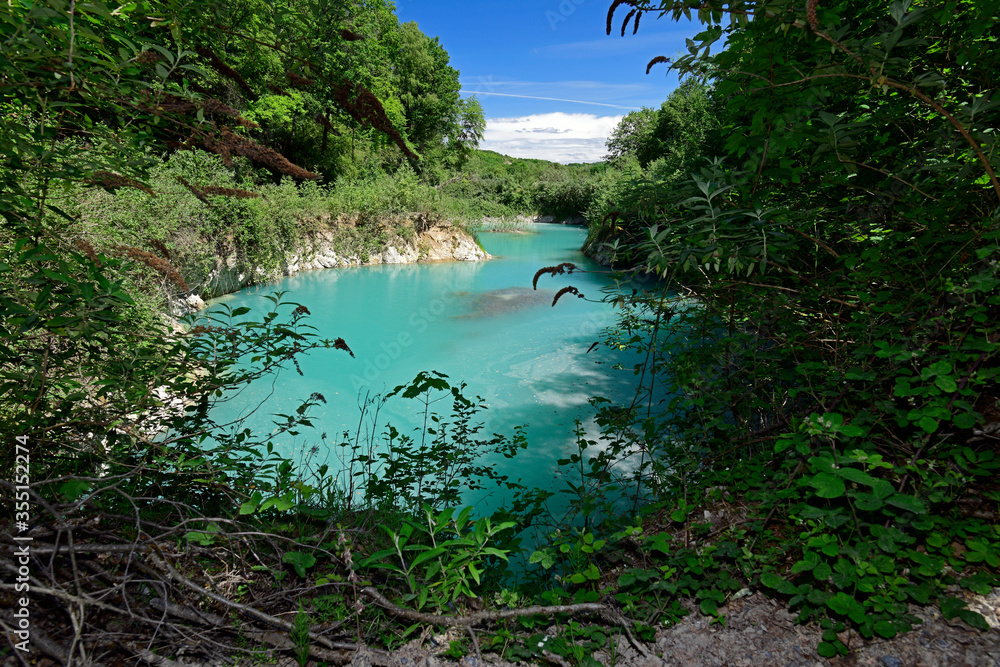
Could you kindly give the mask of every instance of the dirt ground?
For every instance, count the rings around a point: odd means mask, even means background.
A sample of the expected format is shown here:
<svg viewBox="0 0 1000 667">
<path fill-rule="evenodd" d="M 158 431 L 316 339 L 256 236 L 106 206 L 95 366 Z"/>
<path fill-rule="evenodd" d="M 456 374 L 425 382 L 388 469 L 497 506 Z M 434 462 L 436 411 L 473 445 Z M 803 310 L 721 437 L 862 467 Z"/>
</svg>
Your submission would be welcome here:
<svg viewBox="0 0 1000 667">
<path fill-rule="evenodd" d="M 818 627 L 797 625 L 792 614 L 780 603 L 756 593 L 732 602 L 721 610 L 726 616 L 725 627 L 695 612 L 674 626 L 660 631 L 654 643 L 645 645 L 652 657 L 644 657 L 622 637 L 618 644 L 623 647 L 615 656 L 597 652 L 594 657 L 603 664 L 624 667 L 653 667 L 681 665 L 739 667 L 779 665 L 785 667 L 844 667 L 848 666 L 897 667 L 932 667 L 958 665 L 976 667 L 1000 667 L 1000 588 L 987 597 L 977 596 L 970 600 L 970 608 L 984 615 L 991 627 L 989 632 L 979 632 L 958 620 L 946 621 L 935 608 L 911 608 L 912 613 L 924 621 L 911 632 L 894 638 L 865 640 L 856 634 L 843 633 L 840 638 L 853 650 L 849 656 L 827 660 L 819 657 L 815 651 L 822 632 Z M 349 664 L 353 667 L 445 667 L 456 663 L 435 653 L 434 642 L 427 639 L 422 643 L 418 640 L 391 654 L 390 659 L 362 650 Z M 495 654 L 484 654 L 483 661 L 468 655 L 458 663 L 463 667 L 511 666 L 516 664 L 499 660 Z M 569 667 L 569 663 L 554 654 L 546 657 L 546 664 Z"/>
</svg>

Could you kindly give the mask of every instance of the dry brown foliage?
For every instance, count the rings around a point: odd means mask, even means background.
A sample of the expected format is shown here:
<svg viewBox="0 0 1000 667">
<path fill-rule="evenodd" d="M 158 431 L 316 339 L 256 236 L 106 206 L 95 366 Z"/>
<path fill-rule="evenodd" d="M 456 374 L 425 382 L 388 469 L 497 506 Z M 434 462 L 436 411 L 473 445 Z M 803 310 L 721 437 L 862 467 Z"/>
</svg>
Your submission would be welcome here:
<svg viewBox="0 0 1000 667">
<path fill-rule="evenodd" d="M 209 64 L 218 72 L 224 76 L 232 80 L 244 90 L 251 99 L 257 99 L 257 95 L 238 72 L 224 62 L 208 47 L 199 46 L 195 49 L 197 53 L 208 60 Z"/>
<path fill-rule="evenodd" d="M 274 94 L 282 96 L 290 97 L 289 93 L 273 84 L 269 83 L 265 85 L 267 89 Z"/>
<path fill-rule="evenodd" d="M 164 57 L 158 52 L 150 50 L 146 50 L 139 53 L 135 58 L 135 62 L 144 65 L 151 65 L 164 60 Z"/>
<path fill-rule="evenodd" d="M 254 122 L 243 118 L 238 111 L 216 99 L 210 98 L 194 101 L 171 95 L 165 95 L 161 100 L 149 100 L 140 106 L 141 110 L 158 115 L 165 113 L 184 114 L 200 109 L 208 114 L 216 116 L 225 116 L 233 119 L 236 125 L 249 129 L 256 129 L 260 127 Z"/>
<path fill-rule="evenodd" d="M 345 84 L 338 85 L 334 90 L 334 96 L 339 105 L 353 118 L 359 122 L 368 124 L 390 137 L 407 157 L 413 161 L 418 161 L 418 157 L 409 147 L 399 132 L 388 118 L 380 101 L 373 93 L 360 84 Z"/>
<path fill-rule="evenodd" d="M 647 64 L 646 70 L 646 74 L 648 74 L 654 65 L 660 63 L 669 63 L 670 59 L 666 57 L 661 55 L 654 58 Z"/>
<path fill-rule="evenodd" d="M 115 246 L 115 250 L 121 254 L 158 272 L 165 278 L 176 285 L 182 292 L 189 292 L 190 288 L 179 272 L 170 262 L 147 251 L 130 246 Z"/>
<path fill-rule="evenodd" d="M 200 188 L 204 194 L 208 194 L 246 199 L 253 198 L 261 198 L 260 194 L 241 189 L 216 186 L 204 186 Z"/>
<path fill-rule="evenodd" d="M 334 342 L 334 348 L 342 350 L 348 352 L 352 358 L 355 356 L 353 352 L 346 343 L 343 338 L 337 338 Z"/>
<path fill-rule="evenodd" d="M 552 303 L 553 308 L 560 298 L 565 294 L 570 293 L 575 295 L 579 298 L 584 298 L 584 295 L 580 293 L 576 287 L 572 286 L 568 286 L 559 290 L 554 297 Z"/>
<path fill-rule="evenodd" d="M 171 258 L 171 254 L 168 248 L 161 240 L 153 238 L 148 239 L 148 243 L 160 253 L 160 255 L 169 261 Z"/>
<path fill-rule="evenodd" d="M 633 8 L 633 9 L 629 11 L 624 20 L 621 27 L 621 36 L 624 38 L 627 27 L 629 21 L 633 16 L 637 14 L 637 10 Z"/>
<path fill-rule="evenodd" d="M 205 197 L 203 192 L 197 187 L 193 185 L 181 176 L 177 176 L 176 179 L 201 202 L 210 207 L 212 206 L 211 202 Z"/>
<path fill-rule="evenodd" d="M 316 122 L 330 132 L 331 132 L 337 136 L 341 136 L 341 132 L 338 131 L 332 124 L 327 117 L 317 111 L 313 118 Z"/>
<path fill-rule="evenodd" d="M 292 85 L 299 88 L 307 88 L 312 86 L 315 84 L 315 80 L 300 75 L 291 71 L 287 71 L 286 75 Z"/>
<path fill-rule="evenodd" d="M 818 31 L 819 27 L 817 13 L 818 0 L 808 0 L 806 10 L 806 15 L 808 23 L 814 31 Z"/>
<path fill-rule="evenodd" d="M 149 187 L 135 180 L 110 171 L 101 170 L 94 173 L 87 183 L 105 188 L 111 190 L 122 188 L 133 188 L 155 197 L 156 193 Z"/>
<path fill-rule="evenodd" d="M 554 276 L 564 274 L 570 274 L 580 269 L 575 264 L 567 262 L 565 262 L 555 266 L 544 267 L 536 272 L 532 281 L 533 289 L 537 289 L 537 284 L 538 280 L 542 275 L 547 274 Z"/>
<path fill-rule="evenodd" d="M 201 141 L 206 149 L 221 156 L 226 166 L 232 166 L 232 155 L 238 155 L 246 157 L 267 167 L 277 173 L 286 174 L 301 180 L 320 180 L 322 176 L 304 169 L 292 163 L 279 153 L 248 138 L 235 134 L 229 127 L 222 127 L 217 136 L 202 135 Z"/>
<path fill-rule="evenodd" d="M 635 0 L 614 0 L 610 6 L 608 11 L 606 23 L 606 34 L 611 35 L 614 14 L 617 8 L 623 4 L 635 8 L 637 4 Z M 623 34 L 624 32 L 624 25 L 623 27 Z M 631 17 L 631 11 L 629 15 Z"/>
<path fill-rule="evenodd" d="M 80 239 L 75 242 L 76 247 L 88 257 L 96 266 L 101 267 L 103 264 L 93 246 L 87 241 L 83 239 Z"/>
</svg>

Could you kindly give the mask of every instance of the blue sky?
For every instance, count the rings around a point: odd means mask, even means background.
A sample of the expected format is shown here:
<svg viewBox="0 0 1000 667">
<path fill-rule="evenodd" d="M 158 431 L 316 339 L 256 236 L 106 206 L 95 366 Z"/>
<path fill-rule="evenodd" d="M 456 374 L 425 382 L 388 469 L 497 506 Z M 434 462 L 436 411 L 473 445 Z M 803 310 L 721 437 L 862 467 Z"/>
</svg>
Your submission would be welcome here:
<svg viewBox="0 0 1000 667">
<path fill-rule="evenodd" d="M 616 13 L 612 36 L 604 34 L 609 0 L 491 0 L 483 2 L 448 0 L 397 0 L 397 14 L 401 22 L 416 21 L 421 30 L 431 37 L 437 36 L 449 54 L 451 65 L 460 71 L 464 95 L 477 94 L 487 117 L 486 137 L 479 147 L 518 157 L 542 158 L 562 162 L 591 162 L 600 160 L 605 153 L 605 139 L 624 114 L 644 106 L 657 107 L 677 85 L 676 76 L 663 65 L 656 65 L 648 76 L 644 73 L 647 62 L 658 54 L 672 57 L 685 50 L 685 39 L 701 31 L 701 24 L 643 15 L 638 33 L 633 36 L 631 22 L 624 38 L 619 29 L 629 7 L 621 6 Z"/>
</svg>

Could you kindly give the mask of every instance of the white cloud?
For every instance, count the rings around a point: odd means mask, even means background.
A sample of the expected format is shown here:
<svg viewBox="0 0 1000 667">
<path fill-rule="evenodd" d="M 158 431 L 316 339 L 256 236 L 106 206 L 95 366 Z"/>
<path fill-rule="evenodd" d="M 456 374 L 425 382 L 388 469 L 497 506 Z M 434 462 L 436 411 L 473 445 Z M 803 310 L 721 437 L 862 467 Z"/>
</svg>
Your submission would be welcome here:
<svg viewBox="0 0 1000 667">
<path fill-rule="evenodd" d="M 488 118 L 484 139 L 480 144 L 480 148 L 519 158 L 535 158 L 564 163 L 600 161 L 606 153 L 606 140 L 623 116 L 598 116 L 591 114 L 555 112 L 512 118 Z"/>
</svg>

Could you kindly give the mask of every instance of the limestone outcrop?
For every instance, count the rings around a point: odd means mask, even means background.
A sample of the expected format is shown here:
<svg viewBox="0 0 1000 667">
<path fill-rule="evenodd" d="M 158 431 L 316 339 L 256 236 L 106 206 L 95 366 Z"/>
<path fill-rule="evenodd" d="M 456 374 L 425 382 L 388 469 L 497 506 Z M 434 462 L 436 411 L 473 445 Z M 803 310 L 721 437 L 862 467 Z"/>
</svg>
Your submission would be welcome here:
<svg viewBox="0 0 1000 667">
<path fill-rule="evenodd" d="M 171 304 L 174 315 L 185 315 L 205 307 L 201 297 L 215 297 L 234 292 L 251 285 L 269 282 L 307 270 L 367 265 L 452 261 L 479 261 L 490 257 L 464 229 L 447 221 L 419 214 L 383 220 L 367 220 L 354 216 L 340 216 L 335 219 L 326 214 L 302 226 L 297 243 L 283 252 L 283 258 L 278 267 L 271 270 L 246 265 L 235 252 L 215 257 L 215 264 L 196 291 Z M 344 232 L 363 225 L 376 225 L 381 233 L 367 236 L 382 239 L 380 243 L 359 245 L 350 241 L 361 236 Z"/>
</svg>

